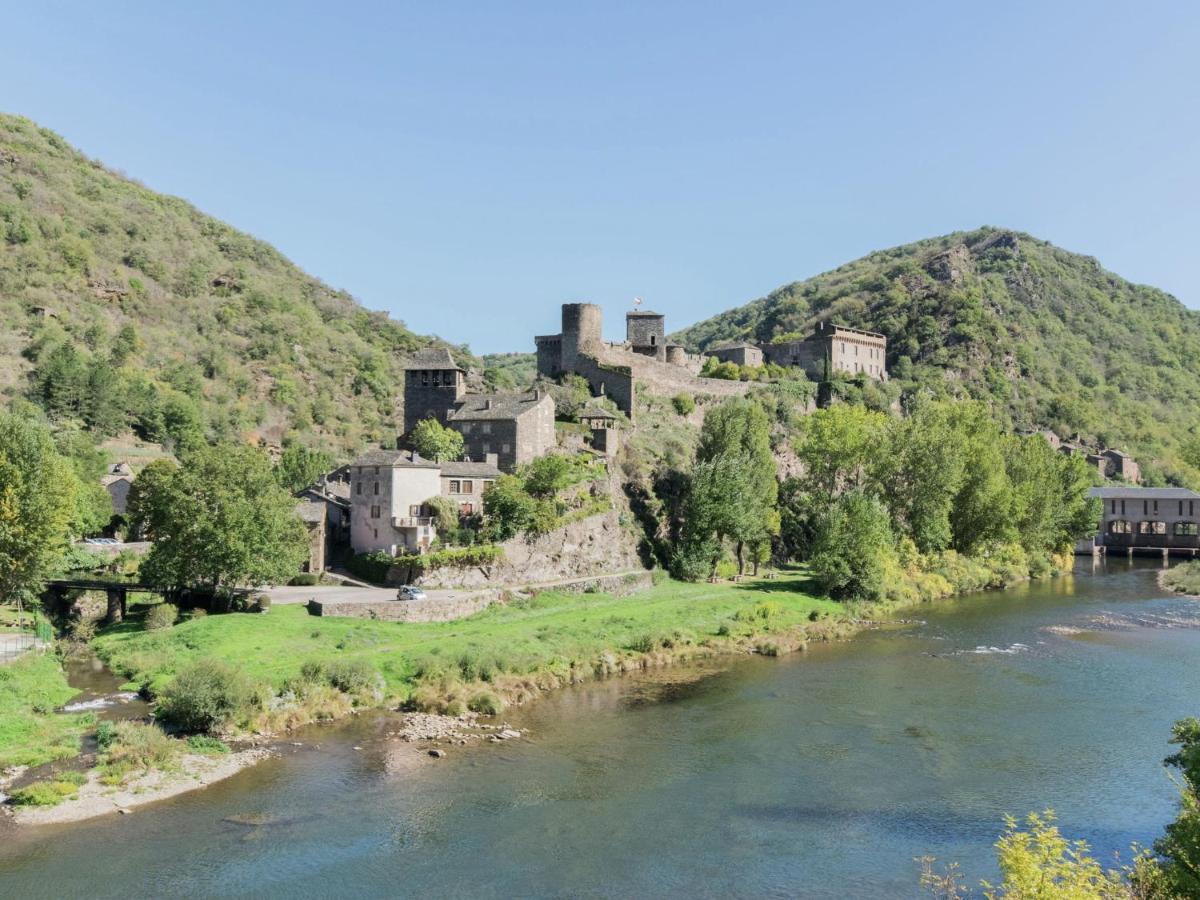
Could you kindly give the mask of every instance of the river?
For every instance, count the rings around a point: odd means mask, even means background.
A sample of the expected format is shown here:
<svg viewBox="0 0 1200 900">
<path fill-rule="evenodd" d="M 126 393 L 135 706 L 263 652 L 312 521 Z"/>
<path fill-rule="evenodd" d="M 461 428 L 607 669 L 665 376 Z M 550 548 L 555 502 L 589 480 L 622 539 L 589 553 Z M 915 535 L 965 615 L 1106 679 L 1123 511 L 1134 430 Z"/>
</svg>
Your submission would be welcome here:
<svg viewBox="0 0 1200 900">
<path fill-rule="evenodd" d="M 1177 793 L 1161 765 L 1173 721 L 1200 712 L 1200 602 L 1162 595 L 1150 564 L 1111 560 L 1096 571 L 1083 559 L 1073 576 L 906 612 L 922 623 L 885 627 L 854 640 L 786 658 L 740 660 L 719 668 L 672 670 L 561 691 L 509 716 L 529 740 L 453 750 L 445 760 L 432 760 L 386 738 L 387 716 L 364 716 L 347 725 L 305 731 L 301 746 L 204 791 L 87 824 L 0 832 L 0 896 L 35 897 L 640 896 L 917 897 L 918 855 L 958 861 L 971 881 L 995 876 L 992 847 L 1005 814 L 1055 808 L 1065 833 L 1087 839 L 1102 858 L 1152 840 L 1173 815 Z"/>
</svg>

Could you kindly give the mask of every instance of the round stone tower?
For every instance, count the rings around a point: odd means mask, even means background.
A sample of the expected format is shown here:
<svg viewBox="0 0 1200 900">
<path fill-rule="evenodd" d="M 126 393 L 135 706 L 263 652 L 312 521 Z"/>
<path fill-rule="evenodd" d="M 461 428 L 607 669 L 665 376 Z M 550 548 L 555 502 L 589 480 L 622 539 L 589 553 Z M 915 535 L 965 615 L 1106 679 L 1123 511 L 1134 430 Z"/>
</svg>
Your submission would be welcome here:
<svg viewBox="0 0 1200 900">
<path fill-rule="evenodd" d="M 576 359 L 579 353 L 589 351 L 602 343 L 602 310 L 598 305 L 587 303 L 572 303 L 562 305 L 561 357 L 562 369 L 569 372 L 574 370 Z"/>
</svg>

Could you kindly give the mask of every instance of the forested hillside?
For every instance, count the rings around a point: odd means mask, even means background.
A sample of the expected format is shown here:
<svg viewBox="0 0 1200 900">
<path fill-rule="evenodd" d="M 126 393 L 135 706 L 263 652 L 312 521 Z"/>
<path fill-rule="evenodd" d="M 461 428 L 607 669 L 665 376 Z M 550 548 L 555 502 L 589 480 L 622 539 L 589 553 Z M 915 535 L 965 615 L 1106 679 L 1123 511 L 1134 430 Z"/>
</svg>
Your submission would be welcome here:
<svg viewBox="0 0 1200 900">
<path fill-rule="evenodd" d="M 24 118 L 0 114 L 0 328 L 0 394 L 28 396 L 56 420 L 81 420 L 98 438 L 132 428 L 140 437 L 170 445 L 214 439 L 278 442 L 293 438 L 344 453 L 393 434 L 405 353 L 430 343 L 383 313 L 371 312 L 298 269 L 271 246 L 197 211 L 188 202 L 152 191 L 77 152 L 60 137 Z"/>
<path fill-rule="evenodd" d="M 1090 442 L 1129 449 L 1139 457 L 1150 480 L 1197 481 L 1200 473 L 1183 461 L 1200 416 L 1200 316 L 1163 291 L 1131 283 L 1103 269 L 1095 259 L 1074 254 L 1022 233 L 983 227 L 878 252 L 827 273 L 780 288 L 768 296 L 688 328 L 674 336 L 694 351 L 726 339 L 768 341 L 808 332 L 820 319 L 881 332 L 889 338 L 888 362 L 894 380 L 880 391 L 868 383 L 865 392 L 868 403 L 889 403 L 920 387 L 938 395 L 967 395 L 987 401 L 1016 427 L 1050 427 L 1066 437 L 1077 432 Z"/>
</svg>

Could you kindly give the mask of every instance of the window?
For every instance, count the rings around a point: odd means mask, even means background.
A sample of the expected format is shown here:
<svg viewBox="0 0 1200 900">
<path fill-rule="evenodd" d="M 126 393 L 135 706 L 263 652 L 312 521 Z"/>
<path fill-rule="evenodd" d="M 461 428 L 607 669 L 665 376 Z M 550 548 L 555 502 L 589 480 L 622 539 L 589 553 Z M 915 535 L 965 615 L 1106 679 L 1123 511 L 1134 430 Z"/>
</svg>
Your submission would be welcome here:
<svg viewBox="0 0 1200 900">
<path fill-rule="evenodd" d="M 436 371 L 432 373 L 432 386 L 440 386 L 440 373 Z"/>
<path fill-rule="evenodd" d="M 1159 509 L 1159 505 L 1157 500 L 1153 500 L 1153 512 L 1158 515 Z"/>
<path fill-rule="evenodd" d="M 488 479 L 483 482 L 483 486 L 484 490 L 490 487 L 494 484 L 494 480 Z"/>
<path fill-rule="evenodd" d="M 481 426 L 481 432 L 484 434 L 491 434 L 491 422 L 484 422 Z"/>
<path fill-rule="evenodd" d="M 356 494 L 361 496 L 363 484 L 360 480 L 356 484 Z"/>
<path fill-rule="evenodd" d="M 1189 500 L 1188 509 L 1188 516 L 1194 516 L 1194 501 Z"/>
<path fill-rule="evenodd" d="M 1183 514 L 1183 501 L 1179 499 L 1178 504 L 1179 506 L 1178 511 L 1178 515 L 1182 516 Z"/>
<path fill-rule="evenodd" d="M 1186 521 L 1176 522 L 1174 528 L 1174 532 L 1176 536 L 1195 536 L 1200 535 L 1200 527 L 1196 522 Z"/>
<path fill-rule="evenodd" d="M 469 494 L 473 492 L 473 482 L 470 480 L 463 480 L 461 486 L 461 492 L 465 494 Z"/>
<path fill-rule="evenodd" d="M 1126 507 L 1125 500 L 1121 500 L 1121 513 L 1123 516 L 1126 512 Z"/>
<path fill-rule="evenodd" d="M 1109 522 L 1109 533 L 1114 534 L 1129 534 L 1131 531 L 1131 526 L 1128 521 L 1118 520 L 1114 520 Z"/>
<path fill-rule="evenodd" d="M 377 477 L 380 473 L 380 467 L 375 465 L 374 469 L 374 473 Z"/>
<path fill-rule="evenodd" d="M 483 442 L 481 446 L 482 452 L 484 455 L 490 452 L 490 442 Z"/>
<path fill-rule="evenodd" d="M 1114 498 L 1111 502 L 1111 513 L 1115 515 L 1117 511 L 1117 502 Z"/>
<path fill-rule="evenodd" d="M 373 494 L 377 496 L 380 492 L 379 489 L 381 484 L 377 481 L 373 485 Z"/>
<path fill-rule="evenodd" d="M 374 535 L 374 539 L 378 540 L 378 530 L 376 527 L 373 531 Z"/>
<path fill-rule="evenodd" d="M 381 507 L 377 505 L 370 506 L 370 518 L 377 519 L 381 517 Z"/>
<path fill-rule="evenodd" d="M 1144 535 L 1165 535 L 1167 531 L 1165 522 L 1154 520 L 1144 520 L 1139 523 L 1138 533 Z"/>
<path fill-rule="evenodd" d="M 417 517 L 421 516 L 421 507 L 420 503 L 415 505 L 410 505 L 409 510 L 409 515 L 413 517 Z"/>
<path fill-rule="evenodd" d="M 511 445 L 507 443 L 503 443 L 501 449 L 501 453 L 507 454 L 511 452 Z"/>
<path fill-rule="evenodd" d="M 449 492 L 453 494 L 460 493 L 460 482 L 457 480 L 451 480 L 449 483 Z"/>
<path fill-rule="evenodd" d="M 461 425 L 461 433 L 465 436 L 471 434 L 472 424 L 468 422 Z"/>
<path fill-rule="evenodd" d="M 422 371 L 421 376 L 422 386 L 429 386 L 429 371 Z"/>
</svg>

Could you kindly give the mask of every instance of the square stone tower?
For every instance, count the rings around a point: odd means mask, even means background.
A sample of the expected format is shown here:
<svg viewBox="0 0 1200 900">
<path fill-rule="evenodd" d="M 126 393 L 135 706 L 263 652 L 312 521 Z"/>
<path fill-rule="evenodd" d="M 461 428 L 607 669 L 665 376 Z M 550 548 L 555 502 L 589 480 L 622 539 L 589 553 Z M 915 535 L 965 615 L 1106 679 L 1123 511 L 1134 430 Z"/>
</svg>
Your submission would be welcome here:
<svg viewBox="0 0 1200 900">
<path fill-rule="evenodd" d="M 404 434 L 410 434 L 418 422 L 429 417 L 436 418 L 439 423 L 445 425 L 449 416 L 464 399 L 466 393 L 465 372 L 454 362 L 447 348 L 421 350 L 416 353 L 405 367 L 404 418 Z"/>
</svg>

